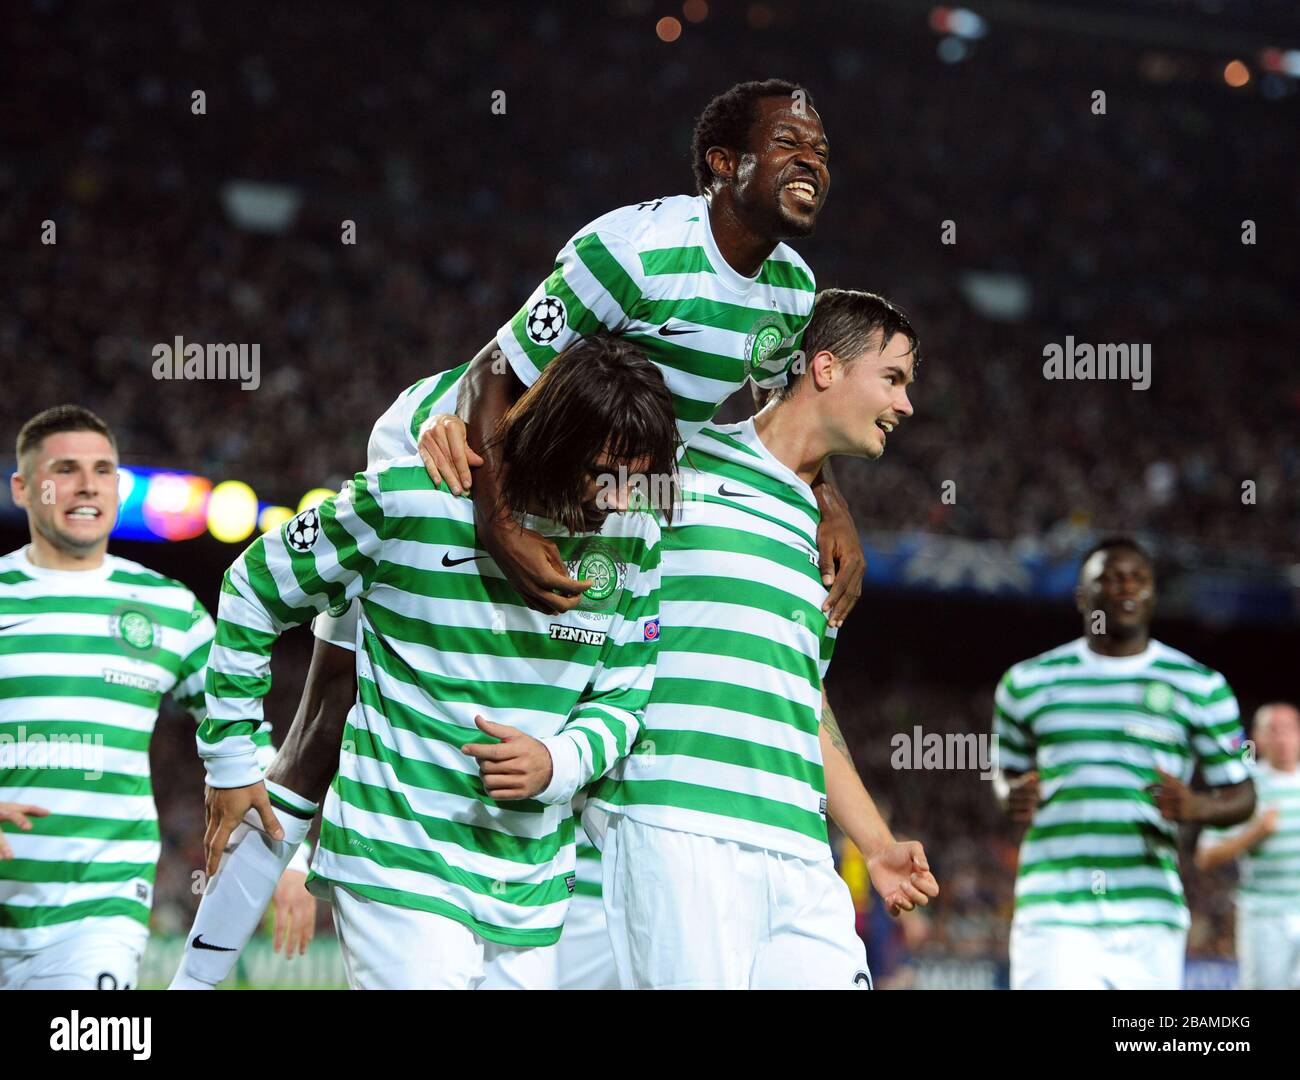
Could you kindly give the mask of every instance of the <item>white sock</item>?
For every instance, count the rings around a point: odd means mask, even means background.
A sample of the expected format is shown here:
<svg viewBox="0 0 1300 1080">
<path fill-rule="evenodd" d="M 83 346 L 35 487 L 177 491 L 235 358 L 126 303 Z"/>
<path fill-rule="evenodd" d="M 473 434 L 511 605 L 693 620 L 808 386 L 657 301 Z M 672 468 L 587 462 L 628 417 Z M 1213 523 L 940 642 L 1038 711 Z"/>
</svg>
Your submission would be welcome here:
<svg viewBox="0 0 1300 1080">
<path fill-rule="evenodd" d="M 272 841 L 261 829 L 261 818 L 253 809 L 233 833 L 215 876 L 207 884 L 186 945 L 183 961 L 169 989 L 212 989 L 229 976 L 244 948 L 256 930 L 285 869 L 304 840 L 318 806 L 286 788 L 268 781 L 266 785 L 275 813 L 285 835 L 282 841 Z"/>
</svg>

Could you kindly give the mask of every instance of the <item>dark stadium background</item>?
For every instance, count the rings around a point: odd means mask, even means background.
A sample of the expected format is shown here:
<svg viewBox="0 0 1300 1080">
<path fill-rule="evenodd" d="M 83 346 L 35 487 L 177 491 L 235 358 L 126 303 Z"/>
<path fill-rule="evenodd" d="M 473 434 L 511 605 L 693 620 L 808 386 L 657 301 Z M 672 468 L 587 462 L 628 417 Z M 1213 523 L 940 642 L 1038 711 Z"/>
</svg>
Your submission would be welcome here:
<svg viewBox="0 0 1300 1080">
<path fill-rule="evenodd" d="M 867 589 L 838 646 L 828 688 L 868 785 L 901 834 L 924 840 L 944 894 L 906 933 L 865 914 L 875 962 L 900 985 L 984 984 L 1004 965 L 1017 840 L 975 771 L 894 771 L 889 736 L 900 730 L 987 732 L 993 684 L 1008 665 L 1077 635 L 1080 626 L 1060 582 L 1089 538 L 1115 530 L 1137 532 L 1158 551 L 1167 600 L 1155 634 L 1228 675 L 1246 714 L 1267 699 L 1300 697 L 1294 661 L 1300 653 L 1300 379 L 1296 366 L 1300 184 L 1297 155 L 1300 13 L 1274 0 L 991 3 L 974 5 L 982 24 L 927 4 L 620 0 L 604 4 L 214 6 L 23 3 L 6 4 L 0 94 L 0 373 L 0 429 L 9 440 L 32 412 L 66 400 L 90 405 L 116 428 L 126 462 L 249 482 L 263 500 L 293 505 L 309 487 L 333 487 L 363 464 L 370 424 L 408 383 L 468 359 L 527 296 L 573 231 L 608 208 L 693 188 L 688 150 L 693 118 L 711 95 L 742 79 L 781 75 L 809 86 L 832 143 L 833 188 L 816 237 L 796 244 L 820 284 L 878 290 L 907 308 L 923 340 L 915 413 L 879 464 L 840 463 L 838 471 L 872 554 Z M 155 784 L 165 840 L 155 917 L 156 940 L 187 928 L 200 856 L 202 779 L 189 724 L 168 705 L 154 741 Z M 150 348 L 180 335 L 187 341 L 260 343 L 262 386 L 153 381 Z M 1042 348 L 1069 335 L 1080 341 L 1150 343 L 1153 385 L 1045 381 Z M 214 611 L 219 577 L 239 548 L 205 537 L 175 544 L 115 543 L 111 550 L 187 582 Z M 1194 957 L 1231 958 L 1230 876 L 1201 876 L 1187 863 Z M 300 200 L 295 216 L 277 232 L 248 230 L 225 209 L 229 183 L 278 184 Z M 311 642 L 299 631 L 279 648 L 269 713 L 282 733 L 293 713 Z M 7 552 L 25 542 L 25 523 L 0 495 L 0 543 Z M 342 220 L 356 221 L 357 245 L 340 244 Z M 39 243 L 43 220 L 57 222 L 57 245 Z M 206 92 L 207 115 L 190 113 L 193 90 Z M 940 243 L 943 221 L 956 223 L 956 245 Z M 1106 115 L 1091 111 L 1094 90 L 1106 92 Z M 1198 977 L 1212 982 L 1231 969 L 1207 965 Z M 1241 243 L 1245 220 L 1256 222 L 1257 243 Z M 495 90 L 506 91 L 504 116 L 490 111 Z M 956 504 L 940 500 L 944 481 L 956 482 Z"/>
</svg>

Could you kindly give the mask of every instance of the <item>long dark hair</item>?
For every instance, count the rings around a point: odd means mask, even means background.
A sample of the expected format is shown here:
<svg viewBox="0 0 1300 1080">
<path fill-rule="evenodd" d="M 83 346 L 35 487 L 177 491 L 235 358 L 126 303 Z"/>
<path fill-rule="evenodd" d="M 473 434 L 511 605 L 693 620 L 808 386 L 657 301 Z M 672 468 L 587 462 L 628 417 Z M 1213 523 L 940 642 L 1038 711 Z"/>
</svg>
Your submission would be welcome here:
<svg viewBox="0 0 1300 1080">
<path fill-rule="evenodd" d="M 501 447 L 503 464 L 502 501 L 516 511 L 529 510 L 559 523 L 574 533 L 598 531 L 606 513 L 583 501 L 592 468 L 604 450 L 613 463 L 630 463 L 647 458 L 649 476 L 666 478 L 673 491 L 679 440 L 671 394 L 659 370 L 638 347 L 622 338 L 599 335 L 583 338 L 554 358 L 502 419 L 493 441 Z"/>
</svg>

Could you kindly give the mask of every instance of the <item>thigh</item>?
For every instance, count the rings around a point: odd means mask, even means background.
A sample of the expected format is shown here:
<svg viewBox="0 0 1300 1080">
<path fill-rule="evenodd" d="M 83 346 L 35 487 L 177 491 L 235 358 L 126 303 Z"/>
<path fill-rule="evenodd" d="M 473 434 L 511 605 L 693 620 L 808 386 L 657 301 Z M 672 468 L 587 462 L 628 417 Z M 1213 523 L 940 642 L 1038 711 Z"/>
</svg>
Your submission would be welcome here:
<svg viewBox="0 0 1300 1080">
<path fill-rule="evenodd" d="M 373 990 L 416 989 L 474 989 L 483 981 L 484 973 L 483 943 L 469 927 L 443 916 L 369 900 L 341 886 L 330 887 L 330 898 L 350 989 Z"/>
<path fill-rule="evenodd" d="M 872 982 L 863 941 L 856 932 L 856 915 L 849 890 L 829 859 L 815 863 L 799 859 L 769 856 L 776 910 L 772 914 L 772 934 L 761 946 L 751 978 L 751 989 L 872 989 Z"/>
<path fill-rule="evenodd" d="M 727 841 L 645 825 L 618 815 L 608 830 L 603 861 L 605 910 L 621 986 L 625 989 L 742 989 L 748 986 L 761 935 L 765 932 L 766 890 L 760 852 Z"/>
<path fill-rule="evenodd" d="M 1032 924 L 1018 924 L 1013 920 L 1010 943 L 1010 981 L 1012 990 L 1100 990 L 1108 987 L 1106 971 L 1108 964 L 1105 941 L 1097 931 L 1074 927 L 1039 926 Z"/>
<path fill-rule="evenodd" d="M 484 976 L 476 988 L 486 990 L 558 990 L 557 946 L 512 947 L 490 942 L 484 942 Z"/>
<path fill-rule="evenodd" d="M 1165 926 L 1144 926 L 1120 929 L 1117 934 L 1123 945 L 1111 951 L 1115 958 L 1115 976 L 1111 981 L 1111 988 L 1119 990 L 1182 990 L 1184 982 L 1187 931 Z"/>
<path fill-rule="evenodd" d="M 138 987 L 138 973 L 145 939 L 133 936 L 88 933 L 75 935 L 32 954 L 32 960 L 20 988 L 30 990 L 129 990 Z"/>
<path fill-rule="evenodd" d="M 1239 970 L 1239 988 L 1245 990 L 1285 989 L 1288 985 L 1291 954 L 1283 935 L 1284 926 L 1283 921 L 1266 914 L 1253 914 L 1244 912 L 1239 908 L 1237 914 L 1236 939 Z"/>
<path fill-rule="evenodd" d="M 564 990 L 614 990 L 620 986 L 602 900 L 597 897 L 578 895 L 570 902 L 561 937 L 557 946 L 558 986 Z"/>
</svg>

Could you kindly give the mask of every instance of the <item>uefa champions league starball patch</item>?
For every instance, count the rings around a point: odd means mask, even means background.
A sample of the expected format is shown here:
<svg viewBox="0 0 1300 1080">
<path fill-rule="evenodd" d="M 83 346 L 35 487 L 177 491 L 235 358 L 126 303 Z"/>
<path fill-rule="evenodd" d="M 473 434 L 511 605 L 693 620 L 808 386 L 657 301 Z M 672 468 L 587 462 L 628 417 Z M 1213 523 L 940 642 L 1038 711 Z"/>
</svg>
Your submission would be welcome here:
<svg viewBox="0 0 1300 1080">
<path fill-rule="evenodd" d="M 563 302 L 559 297 L 548 295 L 537 301 L 529 310 L 526 317 L 525 330 L 529 340 L 538 345 L 551 345 L 557 340 L 567 324 L 567 311 Z"/>
<path fill-rule="evenodd" d="M 284 524 L 284 541 L 290 548 L 301 553 L 308 551 L 316 544 L 321 532 L 321 528 L 318 510 L 314 507 L 309 507 Z"/>
</svg>

